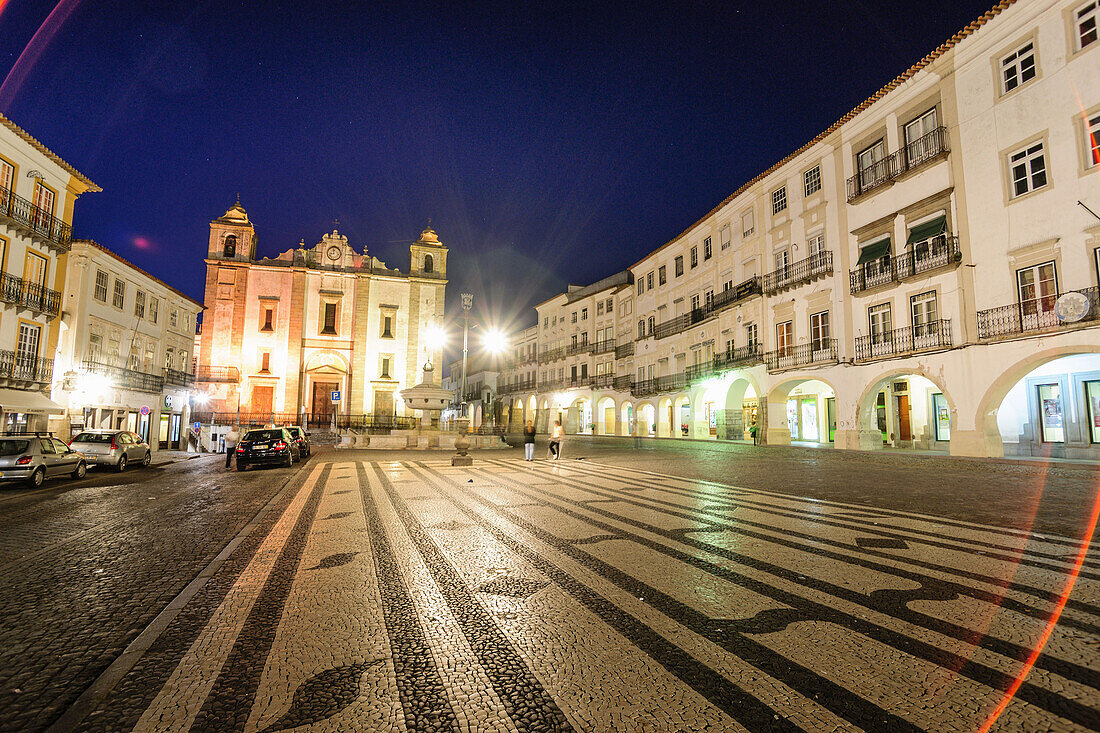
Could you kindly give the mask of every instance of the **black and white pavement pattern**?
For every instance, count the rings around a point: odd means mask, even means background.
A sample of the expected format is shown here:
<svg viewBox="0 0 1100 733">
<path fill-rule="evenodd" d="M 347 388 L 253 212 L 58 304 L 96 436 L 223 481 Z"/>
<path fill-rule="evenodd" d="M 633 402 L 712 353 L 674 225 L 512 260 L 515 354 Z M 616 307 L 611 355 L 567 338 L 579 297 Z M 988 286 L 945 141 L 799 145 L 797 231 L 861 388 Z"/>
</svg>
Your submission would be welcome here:
<svg viewBox="0 0 1100 733">
<path fill-rule="evenodd" d="M 120 636 L 95 665 L 60 656 L 41 660 L 35 674 L 9 669 L 0 694 L 0 728 L 11 729 L 185 731 L 567 731 L 1100 730 L 1100 561 L 1094 547 L 1075 539 L 842 501 L 815 499 L 594 460 L 550 462 L 491 456 L 462 468 L 421 453 L 392 461 L 371 460 L 371 454 L 327 452 L 294 470 L 211 478 L 242 501 L 212 502 L 209 493 L 140 512 L 132 496 L 118 515 L 104 515 L 24 560 L 0 543 L 1 562 L 35 566 L 45 557 L 75 565 L 88 532 L 139 542 L 145 523 L 175 522 L 181 536 L 145 549 L 179 568 L 175 582 L 117 588 L 111 612 L 126 622 L 94 632 Z M 31 619 L 18 619 L 0 640 L 26 652 L 67 631 L 62 621 L 32 629 Z M 221 510 L 230 516 L 201 551 L 189 548 L 189 509 L 211 523 Z M 52 678 L 56 702 L 29 704 L 12 685 L 40 686 Z M 36 592 L 49 593 L 49 582 L 75 583 L 47 575 Z"/>
</svg>

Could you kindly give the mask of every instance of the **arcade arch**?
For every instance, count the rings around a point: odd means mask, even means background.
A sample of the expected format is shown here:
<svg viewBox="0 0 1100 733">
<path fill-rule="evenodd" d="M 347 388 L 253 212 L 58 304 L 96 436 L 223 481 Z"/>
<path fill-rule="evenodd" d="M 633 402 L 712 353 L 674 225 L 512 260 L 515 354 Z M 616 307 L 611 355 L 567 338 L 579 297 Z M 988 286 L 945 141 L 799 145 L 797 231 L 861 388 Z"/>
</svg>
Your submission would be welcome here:
<svg viewBox="0 0 1100 733">
<path fill-rule="evenodd" d="M 929 377 L 923 370 L 897 369 L 884 374 L 867 386 L 856 405 L 856 425 L 859 432 L 859 448 L 864 449 L 877 449 L 886 446 L 947 451 L 952 427 L 957 410 L 954 401 L 939 382 Z"/>
<path fill-rule="evenodd" d="M 836 392 L 832 385 L 815 377 L 794 377 L 786 380 L 773 387 L 767 396 L 767 425 L 766 440 L 768 444 L 781 445 L 799 442 L 828 445 L 835 439 L 836 423 Z"/>
</svg>

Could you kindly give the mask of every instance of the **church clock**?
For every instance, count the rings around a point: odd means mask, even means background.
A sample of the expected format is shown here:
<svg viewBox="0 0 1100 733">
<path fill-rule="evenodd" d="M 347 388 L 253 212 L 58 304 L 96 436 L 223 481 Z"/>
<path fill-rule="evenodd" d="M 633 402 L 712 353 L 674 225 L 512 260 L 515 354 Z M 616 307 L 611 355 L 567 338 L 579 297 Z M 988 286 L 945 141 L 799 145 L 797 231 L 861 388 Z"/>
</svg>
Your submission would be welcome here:
<svg viewBox="0 0 1100 733">
<path fill-rule="evenodd" d="M 326 254 L 329 260 L 334 261 L 340 259 L 341 253 L 341 249 L 337 246 L 330 246 L 327 250 Z"/>
</svg>

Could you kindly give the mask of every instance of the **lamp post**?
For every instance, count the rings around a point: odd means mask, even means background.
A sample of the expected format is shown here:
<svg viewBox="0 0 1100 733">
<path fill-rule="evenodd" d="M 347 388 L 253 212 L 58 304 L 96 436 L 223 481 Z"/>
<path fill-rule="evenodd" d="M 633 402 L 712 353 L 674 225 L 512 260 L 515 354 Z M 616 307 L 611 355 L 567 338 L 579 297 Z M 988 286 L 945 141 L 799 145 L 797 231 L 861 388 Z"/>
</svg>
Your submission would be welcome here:
<svg viewBox="0 0 1100 733">
<path fill-rule="evenodd" d="M 469 312 L 472 307 L 473 294 L 468 293 L 462 293 L 461 298 L 464 322 L 463 339 L 462 376 L 460 395 L 460 403 L 462 410 L 462 417 L 467 418 L 467 404 L 466 399 L 467 377 L 468 343 L 468 337 L 469 323 L 468 325 Z"/>
</svg>

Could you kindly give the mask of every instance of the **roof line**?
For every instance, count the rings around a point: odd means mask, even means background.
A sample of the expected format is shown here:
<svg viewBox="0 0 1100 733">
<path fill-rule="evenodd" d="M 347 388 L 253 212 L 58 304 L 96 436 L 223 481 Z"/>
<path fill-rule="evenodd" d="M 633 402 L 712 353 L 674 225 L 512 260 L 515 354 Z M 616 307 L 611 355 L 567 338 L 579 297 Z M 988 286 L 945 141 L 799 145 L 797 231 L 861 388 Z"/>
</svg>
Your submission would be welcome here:
<svg viewBox="0 0 1100 733">
<path fill-rule="evenodd" d="M 91 239 L 72 239 L 73 244 L 80 243 L 87 244 L 112 256 L 117 260 L 147 277 L 162 285 L 169 290 L 191 302 L 200 307 L 200 310 L 205 308 L 204 304 L 189 296 L 138 266 L 119 255 L 105 246 Z"/>
<path fill-rule="evenodd" d="M 4 115 L 0 112 L 0 123 L 14 132 L 19 137 L 84 183 L 91 192 L 102 192 L 102 188 L 93 182 L 25 130 Z"/>
<path fill-rule="evenodd" d="M 632 269 L 663 249 L 679 240 L 749 188 L 757 183 L 788 162 L 829 136 L 844 124 L 850 121 L 948 51 L 1016 2 L 1016 0 L 1001 0 L 991 9 L 959 31 L 907 70 L 896 77 L 812 139 L 742 185 L 695 222 L 664 244 L 658 247 L 627 268 Z"/>
</svg>

